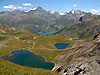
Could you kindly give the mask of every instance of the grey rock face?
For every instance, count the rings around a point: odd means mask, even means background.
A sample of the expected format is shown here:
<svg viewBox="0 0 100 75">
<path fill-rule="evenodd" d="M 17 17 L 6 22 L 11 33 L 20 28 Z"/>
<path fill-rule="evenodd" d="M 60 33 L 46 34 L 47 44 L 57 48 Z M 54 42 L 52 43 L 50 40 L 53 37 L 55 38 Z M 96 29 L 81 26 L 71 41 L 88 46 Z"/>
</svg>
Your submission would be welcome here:
<svg viewBox="0 0 100 75">
<path fill-rule="evenodd" d="M 59 74 L 66 75 L 100 75 L 100 65 L 96 62 L 94 61 L 90 64 L 79 62 L 77 62 L 67 67 L 62 68 L 64 67 L 61 68 L 60 66 L 57 70 L 57 72 L 61 73 Z M 58 70 L 59 70 L 60 71 L 58 71 Z"/>
</svg>

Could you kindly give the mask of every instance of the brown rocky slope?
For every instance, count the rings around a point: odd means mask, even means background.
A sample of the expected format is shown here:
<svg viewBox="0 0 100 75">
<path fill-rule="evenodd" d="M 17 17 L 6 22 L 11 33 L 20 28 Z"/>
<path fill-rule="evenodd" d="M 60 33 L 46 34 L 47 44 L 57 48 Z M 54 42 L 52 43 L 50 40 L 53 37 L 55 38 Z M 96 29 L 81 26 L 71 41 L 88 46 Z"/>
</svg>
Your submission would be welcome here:
<svg viewBox="0 0 100 75">
<path fill-rule="evenodd" d="M 94 38 L 89 38 L 85 40 L 79 44 L 76 45 L 76 48 L 70 49 L 71 50 L 67 50 L 61 53 L 63 54 L 57 57 L 57 61 L 54 68 L 52 69 L 63 75 L 100 75 L 100 35 L 98 32 L 98 34 L 93 37 Z"/>
</svg>

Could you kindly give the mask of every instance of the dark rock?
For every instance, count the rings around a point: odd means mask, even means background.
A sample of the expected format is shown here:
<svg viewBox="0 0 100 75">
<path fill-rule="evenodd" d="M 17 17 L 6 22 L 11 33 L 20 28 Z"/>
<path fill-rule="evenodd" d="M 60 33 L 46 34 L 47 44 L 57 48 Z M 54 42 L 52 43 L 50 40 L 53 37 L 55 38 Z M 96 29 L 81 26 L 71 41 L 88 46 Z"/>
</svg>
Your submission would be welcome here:
<svg viewBox="0 0 100 75">
<path fill-rule="evenodd" d="M 80 17 L 79 21 L 83 22 L 82 21 L 82 17 Z"/>
<path fill-rule="evenodd" d="M 57 72 L 61 72 L 61 71 L 63 68 L 63 66 L 62 66 L 58 68 L 57 71 Z"/>
<path fill-rule="evenodd" d="M 68 71 L 66 70 L 65 68 L 64 73 Z"/>
<path fill-rule="evenodd" d="M 77 71 L 73 74 L 76 75 L 80 74 L 81 71 L 82 73 L 82 69 L 79 69 L 79 71 Z"/>
</svg>

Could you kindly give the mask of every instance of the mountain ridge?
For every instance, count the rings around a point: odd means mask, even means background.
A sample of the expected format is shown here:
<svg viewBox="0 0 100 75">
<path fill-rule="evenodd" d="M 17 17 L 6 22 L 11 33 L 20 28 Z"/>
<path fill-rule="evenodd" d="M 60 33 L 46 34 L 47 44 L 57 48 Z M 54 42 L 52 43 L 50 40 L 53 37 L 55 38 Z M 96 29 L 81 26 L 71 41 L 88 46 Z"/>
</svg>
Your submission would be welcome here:
<svg viewBox="0 0 100 75">
<path fill-rule="evenodd" d="M 0 23 L 3 24 L 10 26 L 21 28 L 29 31 L 37 33 L 42 32 L 48 32 L 46 33 L 51 32 L 51 33 L 53 32 L 57 32 L 59 31 L 68 25 L 74 24 L 76 22 L 80 20 L 78 19 L 82 16 L 87 15 L 85 14 L 89 14 L 91 13 L 82 12 L 84 11 L 75 10 L 74 9 L 75 13 L 71 13 L 73 10 L 68 13 L 69 12 L 58 13 L 60 12 L 50 11 L 46 10 L 40 7 L 37 8 L 32 10 L 31 10 L 27 12 L 26 12 L 22 10 L 6 11 L 0 13 Z"/>
<path fill-rule="evenodd" d="M 90 14 L 92 15 L 89 14 L 87 15 L 86 15 L 82 17 L 81 16 L 79 20 L 80 22 L 74 24 L 66 27 L 60 34 L 63 35 L 67 35 L 71 37 L 72 37 L 76 38 L 74 37 L 78 38 L 77 37 L 81 39 L 83 39 L 91 36 L 100 31 L 99 27 L 100 29 L 100 15 L 96 15 Z"/>
</svg>

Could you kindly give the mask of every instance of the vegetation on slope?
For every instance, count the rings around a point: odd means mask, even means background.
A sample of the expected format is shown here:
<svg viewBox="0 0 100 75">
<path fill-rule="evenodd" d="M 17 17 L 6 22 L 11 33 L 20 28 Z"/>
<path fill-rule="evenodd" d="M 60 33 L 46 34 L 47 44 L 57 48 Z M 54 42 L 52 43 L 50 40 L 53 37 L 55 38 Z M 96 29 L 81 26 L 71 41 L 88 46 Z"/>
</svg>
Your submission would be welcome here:
<svg viewBox="0 0 100 75">
<path fill-rule="evenodd" d="M 30 68 L 18 65 L 15 64 L 8 61 L 2 60 L 0 58 L 0 75 L 59 75 L 59 74 L 53 71 L 41 69 L 34 68 Z"/>
<path fill-rule="evenodd" d="M 78 38 L 83 39 L 89 37 L 94 34 L 95 31 L 100 31 L 99 29 L 100 27 L 100 16 L 94 15 L 87 15 L 81 18 L 81 22 L 79 23 L 77 23 L 73 25 L 67 27 L 59 34 L 67 35 L 74 38 Z"/>
<path fill-rule="evenodd" d="M 11 55 L 11 53 L 10 52 L 14 50 L 25 49 L 23 50 L 28 50 L 36 54 L 41 55 L 48 61 L 50 62 L 54 62 L 54 63 L 56 62 L 55 57 L 61 53 L 62 52 L 61 50 L 57 50 L 54 46 L 55 43 L 64 42 L 72 43 L 73 46 L 74 42 L 73 42 L 66 36 L 51 35 L 49 36 L 42 36 L 31 33 L 24 30 L 17 29 L 12 27 L 8 27 L 3 25 L 0 25 L 0 57 L 4 56 L 5 54 L 9 54 L 10 57 Z M 52 71 L 39 69 L 35 68 L 30 68 L 26 67 L 11 63 L 11 62 L 0 59 L 0 74 L 3 75 L 16 75 L 20 74 L 29 75 L 58 75 L 58 74 Z"/>
</svg>

